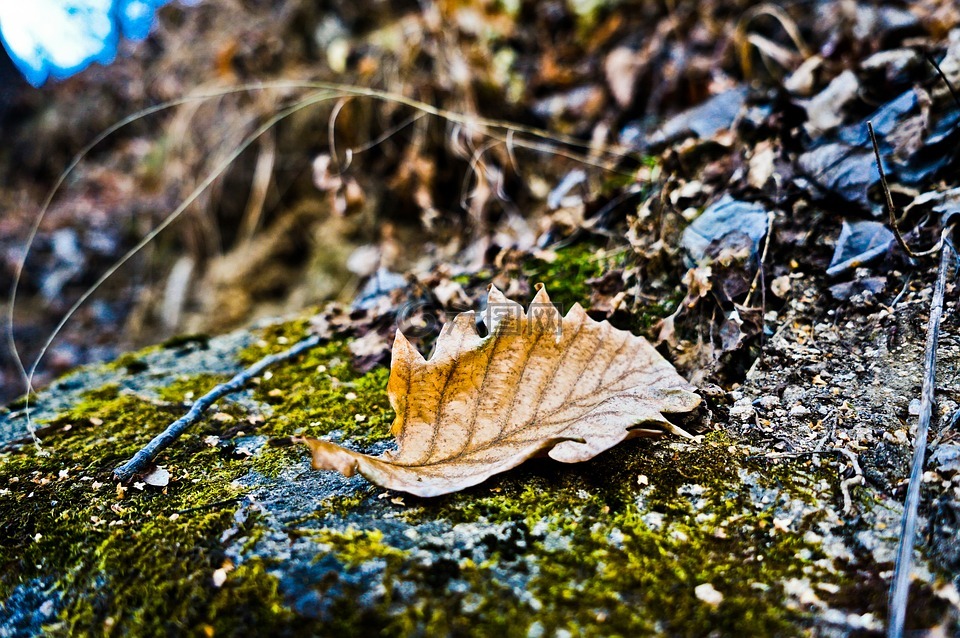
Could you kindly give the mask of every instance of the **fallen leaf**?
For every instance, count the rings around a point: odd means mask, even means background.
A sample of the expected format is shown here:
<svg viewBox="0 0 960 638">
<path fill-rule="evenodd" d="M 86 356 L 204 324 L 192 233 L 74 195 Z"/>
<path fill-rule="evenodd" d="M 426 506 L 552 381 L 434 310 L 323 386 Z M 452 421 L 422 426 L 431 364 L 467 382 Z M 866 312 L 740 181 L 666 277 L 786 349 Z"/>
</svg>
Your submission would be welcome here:
<svg viewBox="0 0 960 638">
<path fill-rule="evenodd" d="M 544 452 L 556 460 L 569 463 L 585 461 L 629 438 L 667 431 L 690 437 L 665 419 L 662 413 L 691 412 L 701 401 L 692 388 L 646 340 L 593 319 L 577 304 L 562 318 L 541 286 L 527 311 L 491 286 L 484 321 L 490 332 L 485 338 L 478 335 L 474 311 L 461 313 L 441 330 L 433 356 L 427 361 L 398 330 L 393 349 L 388 394 L 397 416 L 392 429 L 399 447 L 376 458 L 309 437 L 300 440 L 311 448 L 314 468 L 338 471 L 348 477 L 358 472 L 377 485 L 425 497 L 446 494 L 472 486 Z M 636 427 L 655 423 L 657 430 Z"/>
<path fill-rule="evenodd" d="M 843 114 L 847 106 L 857 99 L 860 89 L 859 81 L 856 74 L 848 70 L 834 78 L 826 88 L 810 100 L 806 108 L 808 119 L 806 126 L 807 132 L 814 136 L 836 128 L 843 123 Z"/>
<path fill-rule="evenodd" d="M 157 487 L 164 487 L 168 485 L 171 477 L 170 472 L 166 469 L 160 466 L 156 466 L 142 478 L 143 483 Z"/>
<path fill-rule="evenodd" d="M 831 262 L 826 271 L 829 276 L 834 276 L 864 264 L 888 252 L 893 244 L 895 238 L 893 232 L 888 229 L 884 223 L 870 220 L 851 222 L 843 221 L 841 230 Z"/>
<path fill-rule="evenodd" d="M 737 238 L 743 238 L 745 245 L 749 246 L 751 258 L 759 252 L 760 245 L 767 233 L 769 222 L 767 211 L 763 205 L 737 200 L 725 194 L 720 200 L 712 204 L 685 229 L 682 235 L 681 244 L 690 259 L 689 265 L 706 265 L 708 248 L 716 242 L 718 251 L 727 245 L 732 246 L 738 244 Z"/>
<path fill-rule="evenodd" d="M 715 95 L 700 105 L 683 112 L 669 119 L 651 139 L 651 146 L 661 146 L 692 133 L 700 139 L 709 139 L 722 130 L 729 129 L 744 106 L 748 92 L 747 87 L 738 87 Z"/>
<path fill-rule="evenodd" d="M 644 65 L 642 54 L 626 46 L 619 46 L 609 53 L 604 62 L 604 70 L 608 86 L 612 95 L 621 108 L 628 108 L 634 99 L 636 80 Z"/>
</svg>

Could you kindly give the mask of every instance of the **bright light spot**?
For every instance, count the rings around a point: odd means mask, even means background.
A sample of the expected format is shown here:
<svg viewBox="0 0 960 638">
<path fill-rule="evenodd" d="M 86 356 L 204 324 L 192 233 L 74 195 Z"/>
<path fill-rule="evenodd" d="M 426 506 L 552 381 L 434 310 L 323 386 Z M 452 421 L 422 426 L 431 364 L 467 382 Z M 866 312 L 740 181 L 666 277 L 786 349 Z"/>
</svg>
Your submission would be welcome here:
<svg viewBox="0 0 960 638">
<path fill-rule="evenodd" d="M 0 41 L 18 68 L 32 85 L 40 86 L 50 77 L 62 80 L 94 63 L 108 64 L 115 58 L 121 34 L 129 39 L 143 39 L 148 35 L 155 10 L 170 0 L 0 0 Z"/>
</svg>

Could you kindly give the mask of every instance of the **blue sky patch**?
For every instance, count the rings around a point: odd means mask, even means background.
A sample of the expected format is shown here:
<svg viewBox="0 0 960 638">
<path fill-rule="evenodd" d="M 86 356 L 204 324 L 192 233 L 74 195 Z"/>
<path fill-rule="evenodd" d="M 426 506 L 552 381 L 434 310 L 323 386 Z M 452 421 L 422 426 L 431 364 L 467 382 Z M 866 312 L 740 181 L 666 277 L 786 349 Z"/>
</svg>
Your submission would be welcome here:
<svg viewBox="0 0 960 638">
<path fill-rule="evenodd" d="M 0 0 L 0 41 L 17 67 L 31 85 L 40 86 L 50 78 L 61 79 L 71 76 L 93 63 L 108 64 L 115 59 L 121 36 L 136 40 L 146 38 L 151 27 L 155 11 L 170 0 Z"/>
</svg>

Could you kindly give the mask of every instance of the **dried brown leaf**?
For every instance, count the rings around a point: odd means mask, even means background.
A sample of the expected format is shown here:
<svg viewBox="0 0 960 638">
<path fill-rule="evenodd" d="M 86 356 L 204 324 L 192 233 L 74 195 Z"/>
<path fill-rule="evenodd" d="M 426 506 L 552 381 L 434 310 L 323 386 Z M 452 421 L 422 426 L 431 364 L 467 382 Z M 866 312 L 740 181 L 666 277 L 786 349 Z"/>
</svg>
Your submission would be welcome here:
<svg viewBox="0 0 960 638">
<path fill-rule="evenodd" d="M 485 338 L 478 335 L 474 311 L 462 313 L 442 329 L 433 356 L 427 361 L 398 330 L 395 339 L 388 396 L 397 414 L 392 430 L 399 447 L 377 458 L 355 452 L 326 441 L 304 438 L 312 451 L 314 468 L 336 470 L 349 477 L 358 472 L 377 485 L 422 496 L 434 496 L 462 490 L 543 453 L 561 462 L 583 462 L 629 438 L 666 430 L 684 436 L 690 436 L 667 421 L 662 413 L 689 412 L 701 402 L 690 386 L 645 339 L 589 318 L 578 303 L 562 318 L 541 286 L 527 312 L 491 287 L 484 319 L 490 330 Z M 641 424 L 655 424 L 657 430 L 636 427 Z"/>
</svg>

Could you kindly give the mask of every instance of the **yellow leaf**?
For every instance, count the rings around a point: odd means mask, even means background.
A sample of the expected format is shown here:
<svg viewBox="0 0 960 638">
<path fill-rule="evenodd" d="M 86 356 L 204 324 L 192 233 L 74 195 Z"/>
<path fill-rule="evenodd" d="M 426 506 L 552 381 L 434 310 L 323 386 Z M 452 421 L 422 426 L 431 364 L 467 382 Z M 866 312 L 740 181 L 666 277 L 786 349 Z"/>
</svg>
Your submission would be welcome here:
<svg viewBox="0 0 960 638">
<path fill-rule="evenodd" d="M 646 340 L 590 318 L 578 303 L 562 318 L 541 286 L 527 311 L 491 287 L 484 322 L 490 330 L 486 338 L 478 335 L 474 311 L 459 314 L 440 331 L 433 356 L 427 361 L 398 330 L 394 343 L 388 395 L 397 415 L 392 430 L 399 447 L 375 458 L 322 440 L 303 438 L 312 451 L 314 469 L 337 470 L 348 477 L 358 472 L 377 485 L 421 496 L 435 496 L 465 489 L 543 453 L 561 462 L 583 462 L 628 438 L 666 431 L 690 437 L 663 417 L 663 413 L 691 412 L 701 401 L 692 388 Z M 652 423 L 656 430 L 636 426 Z"/>
</svg>

